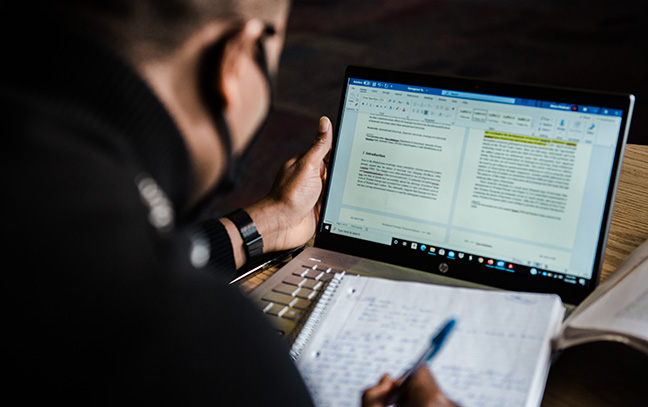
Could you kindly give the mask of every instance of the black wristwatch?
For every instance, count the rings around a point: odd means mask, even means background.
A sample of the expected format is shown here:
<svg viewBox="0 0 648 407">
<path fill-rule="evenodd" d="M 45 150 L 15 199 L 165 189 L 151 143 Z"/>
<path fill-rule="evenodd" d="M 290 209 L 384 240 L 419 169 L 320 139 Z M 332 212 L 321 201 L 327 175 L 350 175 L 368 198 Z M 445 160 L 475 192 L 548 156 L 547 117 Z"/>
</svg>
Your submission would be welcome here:
<svg viewBox="0 0 648 407">
<path fill-rule="evenodd" d="M 247 258 L 247 264 L 252 263 L 259 259 L 263 254 L 263 243 L 262 236 L 259 234 L 255 224 L 247 212 L 242 209 L 237 209 L 232 212 L 224 216 L 231 220 L 238 229 L 243 239 Z"/>
</svg>

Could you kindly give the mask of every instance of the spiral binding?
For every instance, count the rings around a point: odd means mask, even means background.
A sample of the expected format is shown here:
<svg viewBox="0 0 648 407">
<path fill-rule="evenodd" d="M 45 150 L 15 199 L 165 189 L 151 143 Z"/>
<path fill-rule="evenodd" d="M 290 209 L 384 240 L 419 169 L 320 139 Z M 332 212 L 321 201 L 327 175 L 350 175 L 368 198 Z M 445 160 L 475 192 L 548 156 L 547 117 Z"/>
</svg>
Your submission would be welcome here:
<svg viewBox="0 0 648 407">
<path fill-rule="evenodd" d="M 314 308 L 310 316 L 295 340 L 290 350 L 290 357 L 294 360 L 296 360 L 310 339 L 324 312 L 340 283 L 344 274 L 340 273 L 335 275 L 331 280 Z"/>
</svg>

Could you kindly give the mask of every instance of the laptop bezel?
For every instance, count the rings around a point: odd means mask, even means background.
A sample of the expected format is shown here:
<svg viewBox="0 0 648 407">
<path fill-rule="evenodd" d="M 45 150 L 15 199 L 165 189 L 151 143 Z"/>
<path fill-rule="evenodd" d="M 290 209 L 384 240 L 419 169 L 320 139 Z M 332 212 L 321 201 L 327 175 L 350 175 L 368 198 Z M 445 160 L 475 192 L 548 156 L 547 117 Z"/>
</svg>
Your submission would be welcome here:
<svg viewBox="0 0 648 407">
<path fill-rule="evenodd" d="M 348 66 L 345 73 L 337 118 L 334 127 L 334 137 L 326 184 L 324 188 L 322 204 L 314 246 L 321 248 L 416 269 L 424 272 L 444 275 L 499 288 L 520 291 L 546 292 L 559 294 L 565 303 L 578 304 L 597 286 L 600 277 L 613 208 L 634 100 L 633 95 L 620 93 L 599 92 L 586 90 L 493 81 L 455 76 L 444 76 L 418 72 L 393 70 L 359 66 Z M 444 272 L 440 271 L 439 267 L 444 259 L 440 257 L 431 257 L 423 267 L 407 257 L 396 256 L 388 250 L 379 250 L 386 245 L 324 232 L 324 221 L 332 171 L 334 171 L 341 122 L 350 78 L 378 81 L 485 94 L 528 99 L 552 101 L 577 105 L 600 106 L 623 111 L 620 135 L 617 143 L 606 201 L 601 224 L 600 231 L 592 273 L 591 283 L 586 286 L 568 284 L 550 279 L 531 278 L 521 275 L 513 276 L 505 271 L 498 270 L 485 274 L 481 266 L 456 267 L 452 265 Z"/>
</svg>

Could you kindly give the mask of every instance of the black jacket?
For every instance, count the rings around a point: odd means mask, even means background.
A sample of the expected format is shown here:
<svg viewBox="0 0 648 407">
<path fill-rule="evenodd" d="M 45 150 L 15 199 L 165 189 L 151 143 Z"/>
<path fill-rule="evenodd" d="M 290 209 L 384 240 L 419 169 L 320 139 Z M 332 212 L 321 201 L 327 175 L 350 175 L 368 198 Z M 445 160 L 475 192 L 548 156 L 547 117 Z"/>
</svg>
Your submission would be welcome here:
<svg viewBox="0 0 648 407">
<path fill-rule="evenodd" d="M 281 340 L 277 338 L 259 311 L 226 282 L 235 271 L 230 242 L 218 220 L 205 220 L 198 226 L 211 238 L 212 256 L 209 266 L 200 270 L 191 266 L 186 230 L 197 222 L 188 215 L 188 198 L 193 178 L 186 148 L 173 120 L 143 81 L 123 61 L 81 29 L 48 17 L 3 28 L 3 66 L 0 81 L 0 103 L 2 118 L 2 176 L 3 202 L 2 231 L 8 243 L 3 246 L 5 306 L 3 312 L 5 347 L 7 400 L 14 394 L 27 405 L 36 400 L 63 401 L 72 404 L 177 404 L 310 406 L 309 395 Z M 143 199 L 141 180 L 153 181 L 157 195 L 174 209 L 173 224 L 160 227 L 151 221 L 151 200 Z"/>
</svg>

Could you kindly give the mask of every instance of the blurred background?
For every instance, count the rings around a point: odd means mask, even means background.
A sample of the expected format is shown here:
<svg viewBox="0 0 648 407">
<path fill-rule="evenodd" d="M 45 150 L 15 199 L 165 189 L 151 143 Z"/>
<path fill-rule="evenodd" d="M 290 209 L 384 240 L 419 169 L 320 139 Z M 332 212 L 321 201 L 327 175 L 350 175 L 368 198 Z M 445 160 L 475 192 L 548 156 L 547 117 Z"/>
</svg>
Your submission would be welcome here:
<svg viewBox="0 0 648 407">
<path fill-rule="evenodd" d="M 354 64 L 518 82 L 633 93 L 637 98 L 629 143 L 648 144 L 647 98 L 648 48 L 648 13 L 638 0 L 313 0 L 293 0 L 279 76 L 276 105 L 261 140 L 255 146 L 243 188 L 221 199 L 215 207 L 222 213 L 250 204 L 267 193 L 279 168 L 287 159 L 309 147 L 315 134 L 319 116 L 328 115 L 335 123 L 345 67 Z"/>
</svg>

